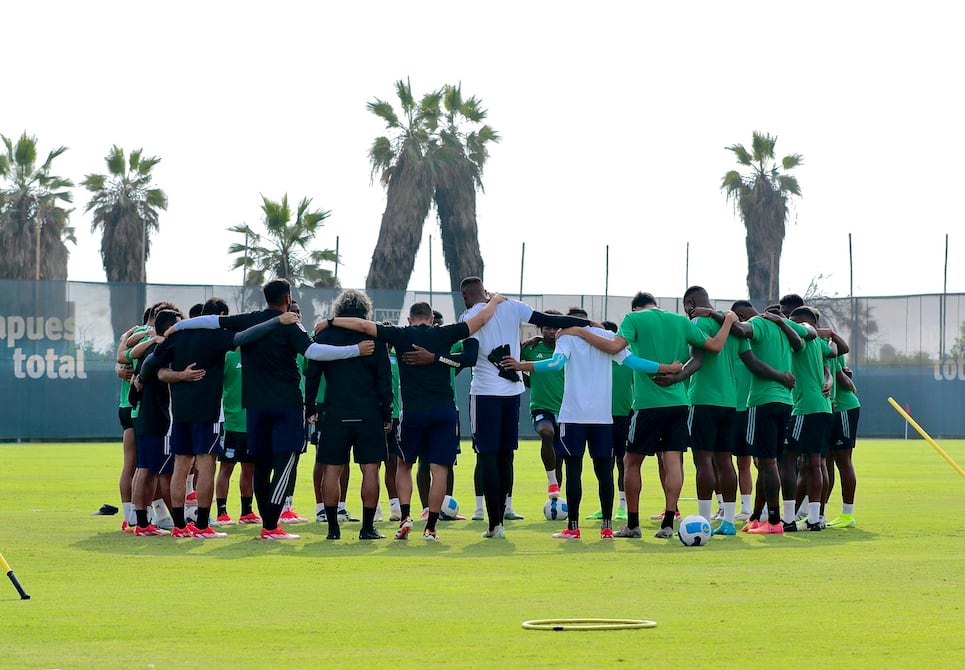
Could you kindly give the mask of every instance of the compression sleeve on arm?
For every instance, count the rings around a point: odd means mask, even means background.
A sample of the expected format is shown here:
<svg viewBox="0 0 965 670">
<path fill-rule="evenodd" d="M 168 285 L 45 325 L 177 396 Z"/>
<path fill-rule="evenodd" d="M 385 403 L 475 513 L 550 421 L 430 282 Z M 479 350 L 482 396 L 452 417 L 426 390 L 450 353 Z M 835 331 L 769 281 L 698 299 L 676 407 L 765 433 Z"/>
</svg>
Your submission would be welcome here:
<svg viewBox="0 0 965 670">
<path fill-rule="evenodd" d="M 205 315 L 179 321 L 173 325 L 175 332 L 187 329 L 216 329 L 220 328 L 220 316 L 216 315 Z"/>
<path fill-rule="evenodd" d="M 561 353 L 555 353 L 552 358 L 534 362 L 534 372 L 538 373 L 562 370 L 566 363 L 567 357 Z"/>
<path fill-rule="evenodd" d="M 326 361 L 346 359 L 360 356 L 359 345 L 338 346 L 312 342 L 305 351 L 304 356 L 309 359 L 319 361 Z"/>
<path fill-rule="evenodd" d="M 251 327 L 243 331 L 235 333 L 233 339 L 234 346 L 241 346 L 249 344 L 265 336 L 272 330 L 280 325 L 280 317 L 275 317 Z"/>
<path fill-rule="evenodd" d="M 533 311 L 528 323 L 540 327 L 562 328 L 575 327 L 584 327 L 589 325 L 589 321 L 585 318 L 560 315 L 552 315 L 537 311 Z"/>
<path fill-rule="evenodd" d="M 659 370 L 659 363 L 646 359 L 640 358 L 632 354 L 631 354 L 623 360 L 621 364 L 633 370 L 647 374 L 656 374 Z"/>
</svg>

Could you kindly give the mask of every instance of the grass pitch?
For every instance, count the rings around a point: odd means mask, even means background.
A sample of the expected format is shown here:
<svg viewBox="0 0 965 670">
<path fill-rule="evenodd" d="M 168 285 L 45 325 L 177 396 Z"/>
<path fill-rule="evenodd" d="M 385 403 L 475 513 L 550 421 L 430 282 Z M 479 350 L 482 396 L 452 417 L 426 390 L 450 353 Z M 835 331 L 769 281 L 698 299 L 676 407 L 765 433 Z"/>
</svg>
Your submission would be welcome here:
<svg viewBox="0 0 965 670">
<path fill-rule="evenodd" d="M 258 528 L 230 526 L 227 540 L 198 541 L 132 537 L 119 531 L 120 517 L 88 516 L 106 502 L 118 505 L 116 482 L 121 454 L 119 444 L 0 445 L 0 549 L 33 599 L 22 602 L 10 583 L 0 584 L 0 668 L 288 668 L 349 667 L 544 668 L 682 667 L 693 668 L 959 667 L 965 648 L 965 481 L 923 441 L 864 441 L 854 453 L 859 479 L 855 529 L 774 537 L 742 535 L 713 539 L 708 547 L 693 548 L 651 537 L 657 522 L 643 521 L 644 539 L 599 541 L 596 522 L 584 521 L 581 543 L 550 539 L 563 524 L 542 520 L 545 484 L 536 443 L 523 442 L 517 457 L 514 506 L 527 519 L 508 523 L 506 541 L 481 540 L 484 522 L 440 522 L 440 543 L 423 543 L 420 523 L 409 541 L 358 542 L 358 524 L 344 524 L 342 541 L 328 543 L 324 524 L 298 525 L 299 543 L 268 543 L 255 540 Z M 655 629 L 590 632 L 523 631 L 522 620 L 557 617 L 643 618 L 658 622 Z M 457 469 L 455 495 L 467 516 L 472 512 L 471 453 Z M 654 460 L 644 463 L 644 515 L 662 508 Z M 306 517 L 314 511 L 309 456 L 300 470 L 295 507 Z M 592 468 L 585 468 L 584 515 L 597 509 Z M 965 463 L 965 441 L 942 441 L 942 446 L 959 464 Z M 354 472 L 348 507 L 358 515 L 358 471 Z M 689 459 L 683 496 L 693 497 L 693 474 Z M 228 511 L 238 516 L 237 488 L 232 488 Z M 828 510 L 831 518 L 841 509 L 837 489 Z M 681 502 L 682 513 L 696 513 L 695 501 Z M 395 524 L 380 525 L 390 537 Z"/>
</svg>

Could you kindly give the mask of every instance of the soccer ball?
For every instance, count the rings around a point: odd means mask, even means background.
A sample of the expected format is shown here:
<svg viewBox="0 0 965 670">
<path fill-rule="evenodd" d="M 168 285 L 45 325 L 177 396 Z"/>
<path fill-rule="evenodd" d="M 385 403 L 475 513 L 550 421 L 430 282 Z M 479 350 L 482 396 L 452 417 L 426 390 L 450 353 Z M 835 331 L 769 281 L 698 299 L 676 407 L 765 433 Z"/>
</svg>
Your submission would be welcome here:
<svg viewBox="0 0 965 670">
<path fill-rule="evenodd" d="M 688 546 L 699 546 L 706 545 L 709 541 L 712 535 L 712 530 L 709 521 L 700 515 L 690 515 L 683 518 L 680 522 L 678 528 L 677 535 L 683 545 Z"/>
<path fill-rule="evenodd" d="M 444 497 L 440 512 L 440 516 L 444 519 L 449 520 L 454 520 L 458 514 L 459 510 L 459 505 L 455 498 L 448 495 Z"/>
<path fill-rule="evenodd" d="M 561 499 L 548 499 L 544 505 L 544 516 L 547 520 L 554 521 L 567 519 L 567 506 L 566 501 L 560 498 Z"/>
</svg>

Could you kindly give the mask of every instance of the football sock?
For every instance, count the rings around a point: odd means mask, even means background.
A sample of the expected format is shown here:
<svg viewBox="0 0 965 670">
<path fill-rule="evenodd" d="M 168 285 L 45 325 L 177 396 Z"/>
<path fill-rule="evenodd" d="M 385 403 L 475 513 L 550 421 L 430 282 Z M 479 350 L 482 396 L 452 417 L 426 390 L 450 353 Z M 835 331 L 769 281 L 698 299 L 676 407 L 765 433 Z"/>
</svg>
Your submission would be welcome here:
<svg viewBox="0 0 965 670">
<path fill-rule="evenodd" d="M 136 525 L 142 528 L 146 528 L 149 524 L 148 520 L 147 511 L 146 509 L 135 509 Z"/>
<path fill-rule="evenodd" d="M 362 514 L 362 530 L 374 530 L 374 521 L 376 508 L 364 507 L 363 505 Z"/>
<path fill-rule="evenodd" d="M 627 526 L 632 529 L 640 526 L 639 517 L 639 512 L 628 512 L 628 519 Z"/>
<path fill-rule="evenodd" d="M 854 503 L 848 504 L 843 502 L 842 507 L 842 514 L 853 515 L 854 511 Z"/>
<path fill-rule="evenodd" d="M 400 509 L 400 505 L 399 498 L 395 497 L 396 498 L 390 498 L 389 501 L 390 510 L 396 510 Z"/>
<path fill-rule="evenodd" d="M 716 495 L 716 499 L 718 506 L 718 507 L 722 507 L 724 503 L 723 495 L 721 493 L 717 493 Z"/>
<path fill-rule="evenodd" d="M 767 513 L 768 517 L 768 522 L 772 525 L 777 525 L 782 523 L 781 517 L 777 510 L 773 509 L 768 509 Z"/>
<path fill-rule="evenodd" d="M 123 518 L 129 525 L 136 525 L 136 518 L 134 514 L 134 507 L 133 503 L 129 502 L 122 502 Z"/>
<path fill-rule="evenodd" d="M 186 524 L 185 517 L 185 509 L 182 505 L 182 507 L 173 507 L 171 510 L 172 517 L 174 522 L 174 524 L 177 528 L 181 529 L 185 528 Z"/>
<path fill-rule="evenodd" d="M 668 527 L 672 528 L 674 519 L 676 514 L 675 510 L 665 510 L 663 520 L 661 524 L 661 528 Z"/>
<path fill-rule="evenodd" d="M 210 506 L 204 507 L 199 506 L 197 513 L 197 519 L 196 526 L 201 529 L 205 529 L 209 527 L 210 511 Z"/>
<path fill-rule="evenodd" d="M 427 520 L 426 529 L 431 532 L 435 532 L 436 528 L 436 524 L 439 517 L 439 512 L 434 512 L 430 511 Z"/>
<path fill-rule="evenodd" d="M 285 499 L 283 510 L 286 511 L 291 509 L 293 504 L 293 497 L 288 495 Z"/>
<path fill-rule="evenodd" d="M 783 500 L 783 515 L 782 519 L 786 522 L 793 522 L 795 519 L 795 512 L 796 504 L 795 500 Z"/>
<path fill-rule="evenodd" d="M 704 518 L 710 521 L 712 515 L 713 505 L 713 499 L 697 499 L 698 509 L 698 514 Z"/>
<path fill-rule="evenodd" d="M 329 534 L 338 536 L 340 532 L 337 510 L 338 508 L 334 506 L 325 506 L 325 509 L 329 531 Z"/>
<path fill-rule="evenodd" d="M 807 519 L 808 523 L 814 524 L 819 521 L 820 511 L 820 502 L 813 502 L 808 504 L 808 514 Z"/>
<path fill-rule="evenodd" d="M 553 485 L 558 483 L 557 477 L 555 469 L 546 471 L 546 478 L 547 476 L 548 485 Z"/>
<path fill-rule="evenodd" d="M 411 507 L 410 504 L 400 504 L 401 519 L 404 520 L 410 517 L 410 511 Z"/>
<path fill-rule="evenodd" d="M 240 496 L 241 504 L 241 515 L 243 516 L 251 514 L 253 511 L 253 496 Z"/>
<path fill-rule="evenodd" d="M 162 499 L 158 499 L 153 501 L 152 505 L 154 512 L 155 521 L 166 521 L 171 520 L 171 517 L 167 507 Z"/>
<path fill-rule="evenodd" d="M 227 510 L 226 506 L 227 504 L 227 498 L 217 498 L 216 500 L 218 516 L 227 515 Z"/>
<path fill-rule="evenodd" d="M 475 496 L 476 504 L 476 508 L 474 509 L 480 510 L 484 509 L 484 496 Z"/>
<path fill-rule="evenodd" d="M 189 474 L 186 480 L 186 496 L 191 494 L 195 492 L 194 481 L 193 475 Z"/>
<path fill-rule="evenodd" d="M 749 494 L 741 494 L 741 512 L 752 512 L 753 505 L 751 500 L 752 496 Z"/>
<path fill-rule="evenodd" d="M 723 502 L 724 520 L 732 524 L 733 524 L 735 520 L 736 506 L 736 502 Z"/>
<path fill-rule="evenodd" d="M 325 506 L 323 502 L 321 503 L 316 503 L 316 516 L 321 513 L 325 512 Z"/>
<path fill-rule="evenodd" d="M 346 509 L 346 504 L 344 501 L 340 501 L 338 504 L 337 510 L 340 512 L 344 512 Z"/>
<path fill-rule="evenodd" d="M 508 510 L 512 510 L 512 496 L 507 496 L 505 500 L 505 509 Z"/>
<path fill-rule="evenodd" d="M 626 509 L 626 495 L 624 491 L 619 491 L 618 496 L 618 509 Z"/>
</svg>

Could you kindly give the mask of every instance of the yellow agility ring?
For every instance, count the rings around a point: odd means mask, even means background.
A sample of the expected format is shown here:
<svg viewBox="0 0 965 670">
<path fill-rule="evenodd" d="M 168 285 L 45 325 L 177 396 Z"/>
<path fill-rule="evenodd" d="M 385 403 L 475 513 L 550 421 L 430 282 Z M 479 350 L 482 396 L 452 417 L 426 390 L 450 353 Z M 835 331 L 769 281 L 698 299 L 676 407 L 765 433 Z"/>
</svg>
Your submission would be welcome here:
<svg viewBox="0 0 965 670">
<path fill-rule="evenodd" d="M 604 618 L 559 618 L 555 619 L 539 619 L 522 622 L 522 628 L 532 630 L 548 630 L 555 631 L 578 630 L 614 630 L 652 628 L 657 626 L 656 622 L 648 620 Z"/>
</svg>

